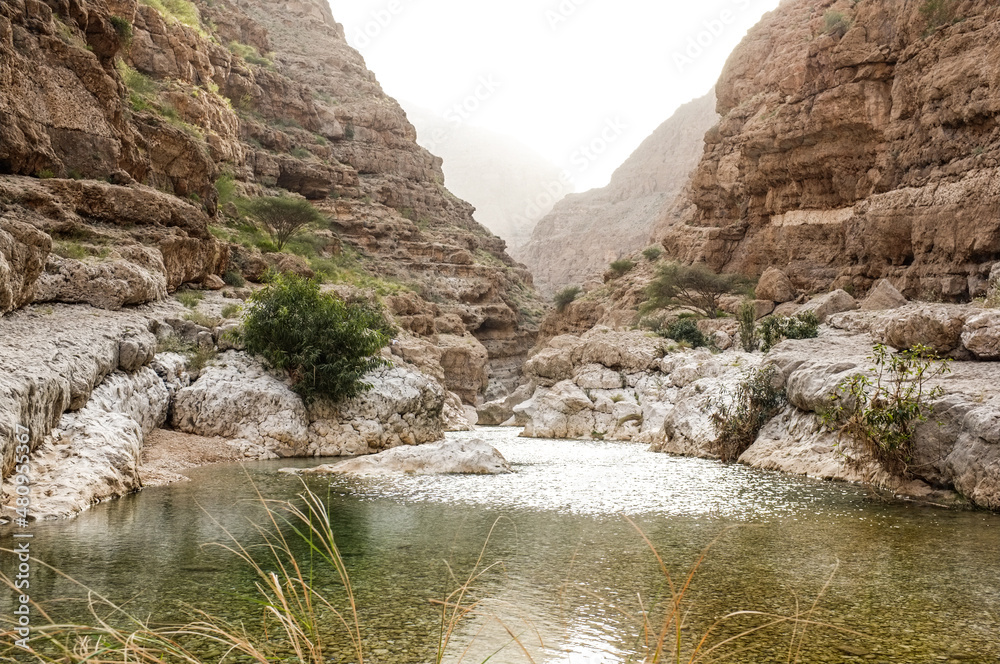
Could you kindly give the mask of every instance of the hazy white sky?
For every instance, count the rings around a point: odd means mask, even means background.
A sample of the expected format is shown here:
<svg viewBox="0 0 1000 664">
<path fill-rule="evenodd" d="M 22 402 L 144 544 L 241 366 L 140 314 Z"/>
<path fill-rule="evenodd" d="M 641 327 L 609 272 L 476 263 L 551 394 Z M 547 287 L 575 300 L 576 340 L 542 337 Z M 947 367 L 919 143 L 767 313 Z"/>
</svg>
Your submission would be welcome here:
<svg viewBox="0 0 1000 664">
<path fill-rule="evenodd" d="M 388 94 L 406 104 L 414 104 L 446 116 L 449 120 L 487 128 L 517 138 L 557 165 L 570 170 L 578 191 L 606 184 L 613 170 L 681 104 L 703 94 L 715 83 L 730 52 L 762 15 L 778 6 L 776 0 L 458 0 L 329 0 L 336 19 L 344 25 L 349 43 L 361 52 Z"/>
</svg>

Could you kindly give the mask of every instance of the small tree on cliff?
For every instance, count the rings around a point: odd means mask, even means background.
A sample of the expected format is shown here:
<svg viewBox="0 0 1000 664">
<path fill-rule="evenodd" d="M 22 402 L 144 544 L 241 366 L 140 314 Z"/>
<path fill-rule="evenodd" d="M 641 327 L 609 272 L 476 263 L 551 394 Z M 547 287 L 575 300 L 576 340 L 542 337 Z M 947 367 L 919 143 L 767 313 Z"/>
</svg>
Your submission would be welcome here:
<svg viewBox="0 0 1000 664">
<path fill-rule="evenodd" d="M 646 288 L 646 301 L 643 306 L 643 311 L 648 312 L 669 307 L 686 307 L 702 313 L 711 319 L 718 316 L 720 298 L 728 294 L 746 294 L 751 286 L 750 281 L 741 275 L 733 274 L 717 274 L 704 265 L 685 266 L 675 263 L 667 263 L 659 267 L 656 278 Z"/>
<path fill-rule="evenodd" d="M 251 296 L 242 329 L 242 338 L 248 352 L 261 358 L 274 369 L 287 373 L 294 389 L 308 404 L 324 397 L 336 401 L 353 397 L 372 388 L 362 380 L 368 372 L 389 365 L 378 353 L 389 342 L 387 321 L 381 311 L 366 303 L 347 302 L 320 291 L 319 282 L 290 274 L 271 275 L 269 285 Z"/>
<path fill-rule="evenodd" d="M 323 222 L 324 218 L 308 200 L 286 196 L 264 197 L 251 200 L 245 204 L 245 213 L 260 224 L 263 230 L 268 233 L 277 250 L 281 251 L 289 240 L 307 227 Z"/>
</svg>

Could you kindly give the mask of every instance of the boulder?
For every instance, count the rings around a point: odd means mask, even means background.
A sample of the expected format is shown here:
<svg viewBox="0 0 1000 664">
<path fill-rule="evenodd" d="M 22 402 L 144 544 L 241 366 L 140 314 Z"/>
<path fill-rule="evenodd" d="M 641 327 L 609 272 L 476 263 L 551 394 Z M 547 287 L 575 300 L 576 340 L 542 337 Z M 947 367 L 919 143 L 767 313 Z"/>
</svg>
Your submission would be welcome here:
<svg viewBox="0 0 1000 664">
<path fill-rule="evenodd" d="M 301 475 L 327 475 L 331 474 L 374 475 L 403 473 L 412 475 L 461 474 L 493 475 L 513 472 L 510 465 L 498 450 L 479 439 L 454 441 L 410 447 L 400 447 L 367 457 L 359 458 L 309 469 L 283 469 L 282 472 Z"/>
<path fill-rule="evenodd" d="M 531 399 L 535 389 L 534 384 L 528 383 L 518 387 L 515 391 L 504 398 L 492 401 L 482 405 L 477 409 L 478 423 L 483 426 L 501 426 L 515 417 L 514 408 Z"/>
<path fill-rule="evenodd" d="M 575 372 L 573 378 L 573 382 L 578 386 L 584 389 L 620 389 L 625 387 L 625 381 L 622 373 L 613 370 L 599 364 L 589 364 L 578 368 Z"/>
<path fill-rule="evenodd" d="M 1000 311 L 989 311 L 971 316 L 966 322 L 961 335 L 961 341 L 963 346 L 981 360 L 1000 360 Z"/>
<path fill-rule="evenodd" d="M 444 430 L 449 432 L 464 431 L 471 431 L 478 420 L 478 416 L 473 420 L 468 417 L 467 408 L 463 403 L 461 398 L 456 394 L 452 392 L 448 392 L 445 397 L 444 407 L 442 413 Z"/>
<path fill-rule="evenodd" d="M 811 310 L 818 318 L 821 323 L 824 323 L 831 315 L 843 312 L 857 309 L 859 305 L 855 299 L 845 291 L 839 289 L 818 297 L 817 297 L 800 307 L 796 313 L 804 313 Z"/>
<path fill-rule="evenodd" d="M 540 385 L 551 386 L 557 383 L 572 378 L 574 365 L 571 356 L 571 349 L 550 346 L 530 358 L 525 364 L 523 370 L 525 375 Z"/>
<path fill-rule="evenodd" d="M 31 302 L 34 298 L 36 280 L 42 273 L 51 248 L 51 238 L 31 225 L 9 219 L 0 219 L 0 315 L 21 307 Z"/>
<path fill-rule="evenodd" d="M 167 282 L 165 270 L 160 254 L 156 249 L 138 246 L 119 249 L 115 257 L 98 262 L 84 261 L 50 256 L 44 272 L 38 279 L 34 301 L 38 303 L 54 301 L 69 303 L 84 303 L 101 309 L 118 310 L 127 305 L 136 305 L 161 300 L 167 297 Z"/>
<path fill-rule="evenodd" d="M 770 267 L 764 272 L 759 281 L 755 291 L 756 298 L 759 300 L 767 300 L 776 303 L 783 303 L 793 301 L 796 297 L 796 293 L 795 289 L 787 275 L 782 271 L 774 267 Z"/>
<path fill-rule="evenodd" d="M 908 301 L 888 280 L 882 279 L 875 286 L 861 304 L 861 310 L 866 311 L 874 311 L 895 309 L 906 305 Z"/>
<path fill-rule="evenodd" d="M 489 355 L 485 346 L 469 333 L 463 336 L 447 335 L 439 335 L 436 344 L 440 351 L 440 364 L 444 373 L 444 384 L 447 389 L 459 395 L 466 404 L 476 404 L 481 393 L 485 391 L 489 383 Z"/>
<path fill-rule="evenodd" d="M 636 330 L 620 332 L 604 327 L 597 327 L 583 335 L 581 344 L 573 348 L 571 357 L 574 365 L 591 364 L 598 364 L 608 368 L 630 372 L 645 371 L 656 367 L 663 355 L 663 340 L 645 332 Z"/>
<path fill-rule="evenodd" d="M 966 313 L 957 308 L 945 306 L 924 305 L 901 311 L 876 323 L 872 329 L 872 335 L 881 342 L 898 350 L 905 350 L 917 345 L 925 345 L 942 356 L 960 348 Z"/>
</svg>

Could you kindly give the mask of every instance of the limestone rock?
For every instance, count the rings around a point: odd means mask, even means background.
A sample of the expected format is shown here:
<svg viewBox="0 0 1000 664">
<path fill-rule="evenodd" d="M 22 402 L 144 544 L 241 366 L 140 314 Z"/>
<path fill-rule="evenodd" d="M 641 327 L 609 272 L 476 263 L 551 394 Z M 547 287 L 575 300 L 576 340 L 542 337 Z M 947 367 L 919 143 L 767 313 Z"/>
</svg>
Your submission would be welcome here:
<svg viewBox="0 0 1000 664">
<path fill-rule="evenodd" d="M 873 329 L 873 335 L 880 341 L 898 350 L 905 350 L 917 345 L 925 345 L 938 354 L 946 355 L 960 347 L 966 314 L 956 309 L 943 306 L 925 305 L 914 308 L 909 308 L 884 320 Z"/>
<path fill-rule="evenodd" d="M 876 283 L 875 287 L 871 290 L 861 305 L 861 310 L 866 311 L 888 310 L 898 308 L 906 305 L 908 301 L 888 280 L 883 279 Z"/>
<path fill-rule="evenodd" d="M 478 416 L 475 421 L 471 421 L 461 398 L 456 394 L 449 391 L 446 395 L 442 414 L 444 430 L 449 432 L 464 431 L 469 431 L 474 429 Z"/>
<path fill-rule="evenodd" d="M 792 283 L 786 274 L 778 268 L 770 267 L 763 274 L 760 278 L 755 292 L 757 300 L 769 300 L 779 304 L 792 301 L 796 298 L 796 292 Z"/>
<path fill-rule="evenodd" d="M 376 475 L 400 473 L 415 475 L 454 474 L 494 475 L 513 472 L 510 465 L 498 450 L 479 439 L 452 441 L 415 447 L 400 447 L 370 456 L 309 469 L 287 469 L 283 472 L 305 475 L 349 474 L 354 475 Z"/>
<path fill-rule="evenodd" d="M 436 345 L 440 350 L 440 361 L 444 374 L 444 383 L 447 389 L 459 395 L 465 403 L 474 405 L 485 390 L 489 382 L 489 371 L 488 366 L 489 354 L 486 348 L 472 334 L 459 337 L 451 335 L 438 335 Z"/>
<path fill-rule="evenodd" d="M 971 316 L 966 322 L 961 335 L 961 341 L 963 346 L 981 360 L 1000 360 L 1000 312 L 993 311 Z"/>
<path fill-rule="evenodd" d="M 36 281 L 43 271 L 47 257 L 51 249 L 51 239 L 44 233 L 27 224 L 0 217 L 0 315 L 29 303 L 34 298 Z"/>
<path fill-rule="evenodd" d="M 478 423 L 483 426 L 502 426 L 516 416 L 514 409 L 531 398 L 535 391 L 535 385 L 528 383 L 518 387 L 515 391 L 505 398 L 488 402 L 477 409 Z"/>
<path fill-rule="evenodd" d="M 820 296 L 810 301 L 798 309 L 796 313 L 803 313 L 811 310 L 819 319 L 822 324 L 832 315 L 842 312 L 856 310 L 859 306 L 856 300 L 846 292 L 842 290 L 836 290 L 825 295 Z"/>
<path fill-rule="evenodd" d="M 616 332 L 608 328 L 596 327 L 581 338 L 583 343 L 572 349 L 573 364 L 599 364 L 608 368 L 631 372 L 648 370 L 656 366 L 663 354 L 663 340 L 642 331 Z"/>
<path fill-rule="evenodd" d="M 120 257 L 95 263 L 55 257 L 50 257 L 36 287 L 35 302 L 56 301 L 70 303 L 85 303 L 102 309 L 117 310 L 126 305 L 136 305 L 163 299 L 167 296 L 167 281 L 164 267 L 158 251 L 154 249 L 138 247 L 123 248 L 118 253 Z"/>
</svg>

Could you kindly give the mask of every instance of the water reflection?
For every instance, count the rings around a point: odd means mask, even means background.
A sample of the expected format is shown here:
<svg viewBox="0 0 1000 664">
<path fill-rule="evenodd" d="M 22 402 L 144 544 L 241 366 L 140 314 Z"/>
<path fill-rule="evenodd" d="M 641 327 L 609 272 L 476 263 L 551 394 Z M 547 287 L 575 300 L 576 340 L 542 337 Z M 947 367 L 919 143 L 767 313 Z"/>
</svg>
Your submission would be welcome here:
<svg viewBox="0 0 1000 664">
<path fill-rule="evenodd" d="M 497 477 L 416 477 L 310 480 L 310 487 L 328 498 L 339 543 L 355 585 L 370 662 L 433 662 L 440 633 L 439 601 L 472 573 L 489 537 L 480 569 L 494 564 L 477 582 L 467 599 L 478 607 L 455 634 L 447 661 L 508 663 L 528 661 L 572 663 L 621 662 L 642 646 L 642 608 L 654 615 L 670 595 L 658 563 L 626 515 L 646 534 L 675 578 L 683 578 L 703 550 L 716 539 L 689 592 L 684 637 L 689 644 L 721 617 L 741 608 L 789 615 L 822 595 L 814 619 L 868 635 L 864 639 L 828 628 L 809 628 L 801 659 L 808 662 L 872 661 L 902 663 L 942 661 L 997 662 L 1000 585 L 1000 520 L 995 515 L 873 503 L 856 487 L 816 482 L 703 461 L 647 453 L 642 446 L 613 443 L 520 440 L 511 429 L 480 431 L 516 465 L 516 474 Z M 225 529 L 244 542 L 254 542 L 263 516 L 255 502 L 255 485 L 266 497 L 292 497 L 300 488 L 297 479 L 276 473 L 279 467 L 313 462 L 286 462 L 199 469 L 191 483 L 156 489 L 96 508 L 72 521 L 36 525 L 35 551 L 47 561 L 140 614 L 166 621 L 183 620 L 191 606 L 255 623 L 260 618 L 252 572 L 211 542 L 226 541 Z M 785 624 L 745 640 L 739 662 L 787 661 L 792 628 Z M 68 581 L 40 571 L 32 587 L 58 611 L 81 619 L 80 610 L 53 600 L 80 594 Z M 719 629 L 718 639 L 757 623 L 744 616 Z M 337 595 L 335 576 L 319 574 L 316 582 Z"/>
</svg>

